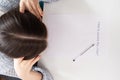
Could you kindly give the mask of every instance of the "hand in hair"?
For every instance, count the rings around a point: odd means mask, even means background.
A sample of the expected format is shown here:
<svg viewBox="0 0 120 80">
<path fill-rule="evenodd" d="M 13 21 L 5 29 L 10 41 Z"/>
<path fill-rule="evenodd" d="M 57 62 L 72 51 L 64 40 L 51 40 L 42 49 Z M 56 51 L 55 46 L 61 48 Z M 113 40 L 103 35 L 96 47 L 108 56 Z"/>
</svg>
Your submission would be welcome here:
<svg viewBox="0 0 120 80">
<path fill-rule="evenodd" d="M 39 5 L 39 0 L 20 0 L 19 7 L 20 5 L 20 12 L 23 13 L 24 13 L 25 10 L 28 10 L 33 14 L 40 19 L 42 18 L 40 17 L 44 15 L 43 14 L 42 10 Z"/>
<path fill-rule="evenodd" d="M 14 67 L 17 74 L 20 79 L 25 80 L 41 80 L 42 78 L 42 74 L 34 71 L 31 71 L 32 67 L 40 58 L 40 56 L 38 56 L 29 60 L 24 60 L 23 61 L 24 57 L 20 58 L 15 58 L 14 61 Z"/>
</svg>

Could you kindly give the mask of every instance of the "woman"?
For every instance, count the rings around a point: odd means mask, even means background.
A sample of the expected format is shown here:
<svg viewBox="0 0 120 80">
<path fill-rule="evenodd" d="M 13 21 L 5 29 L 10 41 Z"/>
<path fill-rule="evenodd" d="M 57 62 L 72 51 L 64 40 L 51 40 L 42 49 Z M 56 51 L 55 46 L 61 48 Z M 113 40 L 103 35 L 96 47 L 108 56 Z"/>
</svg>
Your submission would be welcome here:
<svg viewBox="0 0 120 80">
<path fill-rule="evenodd" d="M 47 70 L 43 68 L 40 68 L 36 66 L 33 67 L 33 66 L 40 58 L 41 57 L 37 55 L 46 49 L 45 48 L 47 47 L 47 30 L 44 24 L 36 17 L 28 11 L 24 11 L 24 13 L 19 12 L 19 9 L 17 8 L 15 8 L 11 10 L 4 14 L 0 17 L 0 52 L 1 50 L 0 57 L 0 74 L 2 75 L 9 76 L 13 77 L 17 79 L 18 78 L 24 80 L 53 80 L 53 79 Z"/>
</svg>

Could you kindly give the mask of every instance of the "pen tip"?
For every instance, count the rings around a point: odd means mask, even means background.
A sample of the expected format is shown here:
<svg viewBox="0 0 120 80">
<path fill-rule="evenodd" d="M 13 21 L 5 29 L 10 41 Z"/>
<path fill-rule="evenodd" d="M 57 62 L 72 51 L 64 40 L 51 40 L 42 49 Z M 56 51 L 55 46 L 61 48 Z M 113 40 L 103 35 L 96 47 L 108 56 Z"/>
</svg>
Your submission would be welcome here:
<svg viewBox="0 0 120 80">
<path fill-rule="evenodd" d="M 73 59 L 73 62 L 75 62 L 75 59 Z"/>
</svg>

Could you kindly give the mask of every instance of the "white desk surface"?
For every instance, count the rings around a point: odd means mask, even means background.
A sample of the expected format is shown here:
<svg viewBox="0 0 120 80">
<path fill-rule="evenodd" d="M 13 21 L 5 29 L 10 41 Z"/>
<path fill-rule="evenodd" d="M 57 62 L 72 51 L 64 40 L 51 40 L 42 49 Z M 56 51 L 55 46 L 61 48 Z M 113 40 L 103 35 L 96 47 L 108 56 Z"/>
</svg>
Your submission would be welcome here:
<svg viewBox="0 0 120 80">
<path fill-rule="evenodd" d="M 119 36 L 120 30 L 120 14 L 120 4 L 119 6 L 120 0 L 59 0 L 58 2 L 54 2 L 49 4 L 45 4 L 44 15 L 43 19 L 46 24 L 48 28 L 49 35 L 48 40 L 49 45 L 44 54 L 42 54 L 41 62 L 49 69 L 53 76 L 55 80 L 120 80 L 120 34 Z M 91 26 L 97 25 L 97 20 L 102 22 L 101 23 L 100 32 L 100 52 L 98 57 L 94 54 L 92 54 L 94 50 L 94 48 L 92 48 L 75 62 L 72 62 L 72 57 L 73 59 L 76 54 L 77 56 L 79 52 L 78 48 L 80 48 L 80 53 L 85 46 L 86 48 L 86 45 L 82 47 L 81 48 L 82 42 L 80 42 L 81 39 L 76 37 L 78 36 L 76 35 L 75 38 L 73 34 L 79 34 L 79 29 L 80 29 L 82 33 L 81 27 L 79 27 L 75 26 L 75 28 L 71 27 L 69 29 L 68 24 L 68 23 L 73 24 L 69 22 L 69 18 L 71 21 L 70 15 L 72 15 L 74 20 L 76 17 L 74 16 L 78 15 L 78 18 L 82 18 L 82 19 L 77 19 L 81 21 L 78 25 L 80 24 L 84 25 L 85 21 L 85 20 L 89 20 L 85 22 Z M 96 21 L 95 18 L 90 16 L 96 16 L 97 19 Z M 80 33 L 80 38 L 84 36 L 84 33 L 83 36 L 82 36 Z M 89 21 L 93 24 L 88 23 Z M 90 28 L 86 31 L 91 30 Z M 82 24 L 82 20 L 84 18 L 83 22 Z M 65 24 L 61 24 L 61 22 L 64 23 Z M 92 37 L 92 41 L 94 41 Z M 84 40 L 83 43 L 85 43 Z M 64 19 L 67 18 L 66 20 Z M 59 25 L 58 27 L 56 26 Z M 76 43 L 78 42 L 79 44 Z M 63 18 L 63 22 L 62 21 Z"/>
</svg>

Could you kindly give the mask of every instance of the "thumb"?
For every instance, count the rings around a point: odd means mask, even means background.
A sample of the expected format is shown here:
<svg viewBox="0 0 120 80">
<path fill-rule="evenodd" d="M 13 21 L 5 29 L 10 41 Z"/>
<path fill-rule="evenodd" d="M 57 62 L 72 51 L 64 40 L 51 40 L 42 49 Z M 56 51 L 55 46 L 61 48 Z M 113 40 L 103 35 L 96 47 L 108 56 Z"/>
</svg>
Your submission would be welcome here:
<svg viewBox="0 0 120 80">
<path fill-rule="evenodd" d="M 38 56 L 35 58 L 34 59 L 32 62 L 32 65 L 34 65 L 38 60 L 39 62 L 40 56 L 41 55 Z"/>
</svg>

